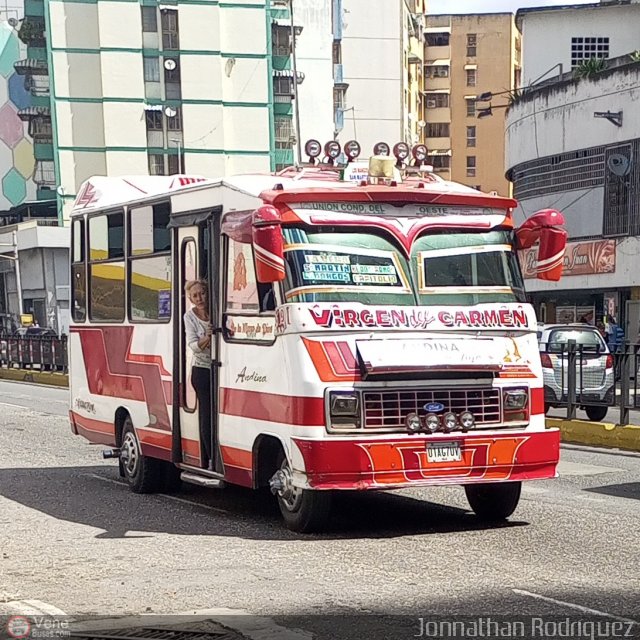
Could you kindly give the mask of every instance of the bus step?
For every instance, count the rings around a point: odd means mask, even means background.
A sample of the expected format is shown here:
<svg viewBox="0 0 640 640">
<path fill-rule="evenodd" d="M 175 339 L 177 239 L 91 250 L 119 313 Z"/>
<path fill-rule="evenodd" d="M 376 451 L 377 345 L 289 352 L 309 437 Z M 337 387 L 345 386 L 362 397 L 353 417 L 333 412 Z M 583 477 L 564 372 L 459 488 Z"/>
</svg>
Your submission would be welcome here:
<svg viewBox="0 0 640 640">
<path fill-rule="evenodd" d="M 225 484 L 223 480 L 187 472 L 181 472 L 180 479 L 184 482 L 209 488 L 224 488 Z"/>
</svg>

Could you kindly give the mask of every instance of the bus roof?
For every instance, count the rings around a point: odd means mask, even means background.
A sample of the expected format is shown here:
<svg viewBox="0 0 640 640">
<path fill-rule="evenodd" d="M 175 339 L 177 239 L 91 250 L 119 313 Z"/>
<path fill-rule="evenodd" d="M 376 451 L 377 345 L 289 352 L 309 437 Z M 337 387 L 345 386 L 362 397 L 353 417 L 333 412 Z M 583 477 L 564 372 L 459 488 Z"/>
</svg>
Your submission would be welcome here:
<svg viewBox="0 0 640 640">
<path fill-rule="evenodd" d="M 297 173 L 289 171 L 278 174 L 250 174 L 211 179 L 200 176 L 175 175 L 171 176 L 131 176 L 113 177 L 95 176 L 84 182 L 80 189 L 72 211 L 72 216 L 89 211 L 121 206 L 151 199 L 157 199 L 183 191 L 210 189 L 224 187 L 275 204 L 290 202 L 326 201 L 338 198 L 344 201 L 387 202 L 392 201 L 429 203 L 437 200 L 440 204 L 471 205 L 508 209 L 517 206 L 516 200 L 483 193 L 464 185 L 439 179 L 427 179 L 411 178 L 395 186 L 379 185 L 366 185 L 340 180 L 334 172 L 312 168 Z M 220 203 L 211 201 L 212 206 Z"/>
</svg>

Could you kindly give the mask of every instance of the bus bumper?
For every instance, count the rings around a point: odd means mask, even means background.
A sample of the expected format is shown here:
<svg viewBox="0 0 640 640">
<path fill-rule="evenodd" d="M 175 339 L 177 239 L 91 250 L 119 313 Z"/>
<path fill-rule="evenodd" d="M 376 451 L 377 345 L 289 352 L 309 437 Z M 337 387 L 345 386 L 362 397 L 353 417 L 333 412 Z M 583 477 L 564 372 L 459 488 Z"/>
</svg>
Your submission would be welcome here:
<svg viewBox="0 0 640 640">
<path fill-rule="evenodd" d="M 295 452 L 293 457 L 294 481 L 297 485 L 303 475 L 306 479 L 304 485 L 308 488 L 322 490 L 390 489 L 418 486 L 536 480 L 556 477 L 560 445 L 560 433 L 556 428 L 543 431 L 527 432 L 454 434 L 431 436 L 414 435 L 376 439 L 350 439 L 342 438 L 316 440 L 301 438 L 293 438 L 302 459 L 302 465 L 297 464 Z M 443 451 L 460 460 L 433 460 Z M 444 449 L 433 450 L 434 445 L 445 445 Z"/>
</svg>

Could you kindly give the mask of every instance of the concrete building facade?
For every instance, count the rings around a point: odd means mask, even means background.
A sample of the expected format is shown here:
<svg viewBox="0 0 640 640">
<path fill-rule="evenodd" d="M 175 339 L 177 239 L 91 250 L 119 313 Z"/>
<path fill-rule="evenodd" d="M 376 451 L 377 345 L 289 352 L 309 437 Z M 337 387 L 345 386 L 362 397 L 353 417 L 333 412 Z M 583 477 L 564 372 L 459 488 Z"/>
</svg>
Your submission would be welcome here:
<svg viewBox="0 0 640 640">
<path fill-rule="evenodd" d="M 520 204 L 514 215 L 519 224 L 538 209 L 555 208 L 564 214 L 570 242 L 566 253 L 564 275 L 559 283 L 548 283 L 534 279 L 534 256 L 528 254 L 522 257 L 528 291 L 542 320 L 563 322 L 579 320 L 583 316 L 595 318 L 609 313 L 627 326 L 627 335 L 636 340 L 640 326 L 640 275 L 637 265 L 640 241 L 640 121 L 636 116 L 640 94 L 640 64 L 627 55 L 609 60 L 607 69 L 584 78 L 576 78 L 570 72 L 554 82 L 530 88 L 507 114 L 507 168 Z"/>
<path fill-rule="evenodd" d="M 501 195 L 510 195 L 510 185 L 504 174 L 504 140 L 505 106 L 508 102 L 510 94 L 520 83 L 520 36 L 511 13 L 465 15 L 428 15 L 425 37 L 424 119 L 426 123 L 425 138 L 434 170 L 446 179 L 455 181 L 489 192 L 495 191 Z M 494 96 L 492 100 L 481 102 L 477 99 L 488 91 Z"/>
<path fill-rule="evenodd" d="M 426 7 L 424 0 L 341 0 L 340 23 L 333 32 L 341 37 L 334 47 L 334 62 L 340 66 L 342 83 L 336 90 L 334 98 L 336 114 L 336 138 L 342 143 L 355 138 L 361 143 L 364 156 L 371 155 L 374 145 L 382 140 L 392 146 L 400 140 L 412 145 L 423 141 L 424 132 L 423 113 L 423 33 Z"/>
<path fill-rule="evenodd" d="M 586 60 L 593 58 L 613 58 L 640 49 L 638 38 L 638 24 L 640 20 L 640 4 L 635 0 L 606 0 L 586 4 L 537 7 L 521 9 L 516 14 L 517 27 L 521 30 L 525 44 L 523 58 L 523 85 L 527 86 L 574 69 Z"/>
</svg>

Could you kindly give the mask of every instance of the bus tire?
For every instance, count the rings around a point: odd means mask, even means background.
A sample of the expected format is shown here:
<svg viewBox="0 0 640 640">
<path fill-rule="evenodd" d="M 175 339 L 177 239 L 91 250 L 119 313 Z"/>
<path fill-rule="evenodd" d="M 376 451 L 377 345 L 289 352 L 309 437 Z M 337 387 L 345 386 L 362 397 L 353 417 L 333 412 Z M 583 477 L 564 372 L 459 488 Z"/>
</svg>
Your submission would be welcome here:
<svg viewBox="0 0 640 640">
<path fill-rule="evenodd" d="M 142 455 L 139 440 L 133 426 L 130 416 L 124 417 L 120 459 L 125 478 L 131 490 L 135 493 L 152 493 L 164 490 L 166 483 L 166 462 Z"/>
<path fill-rule="evenodd" d="M 481 519 L 487 521 L 497 521 L 504 520 L 511 516 L 517 507 L 521 493 L 521 482 L 506 482 L 502 483 L 494 483 L 465 485 L 465 491 L 469 504 L 476 515 Z"/>
<path fill-rule="evenodd" d="M 325 528 L 330 517 L 332 497 L 332 492 L 301 489 L 293 487 L 291 483 L 291 468 L 285 455 L 281 451 L 279 469 L 276 473 L 285 484 L 285 488 L 277 492 L 276 496 L 281 515 L 287 528 L 298 533 L 309 533 L 321 531 Z"/>
</svg>

